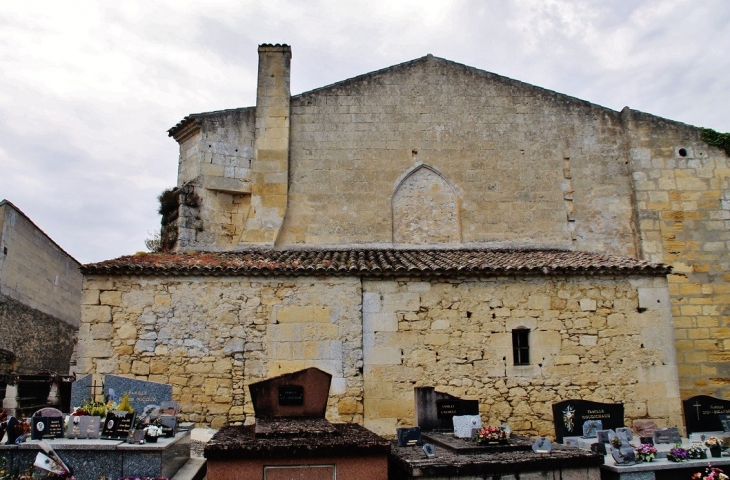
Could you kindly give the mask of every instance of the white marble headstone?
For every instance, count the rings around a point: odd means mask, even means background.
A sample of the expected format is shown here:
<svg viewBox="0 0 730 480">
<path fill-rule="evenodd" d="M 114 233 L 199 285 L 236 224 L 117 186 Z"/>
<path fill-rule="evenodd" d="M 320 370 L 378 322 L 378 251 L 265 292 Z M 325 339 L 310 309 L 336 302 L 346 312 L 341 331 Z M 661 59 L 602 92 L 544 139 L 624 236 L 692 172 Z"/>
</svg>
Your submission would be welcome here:
<svg viewBox="0 0 730 480">
<path fill-rule="evenodd" d="M 482 423 L 480 415 L 465 415 L 461 416 L 453 416 L 454 436 L 458 438 L 471 438 L 473 429 L 478 429 L 482 428 Z"/>
</svg>

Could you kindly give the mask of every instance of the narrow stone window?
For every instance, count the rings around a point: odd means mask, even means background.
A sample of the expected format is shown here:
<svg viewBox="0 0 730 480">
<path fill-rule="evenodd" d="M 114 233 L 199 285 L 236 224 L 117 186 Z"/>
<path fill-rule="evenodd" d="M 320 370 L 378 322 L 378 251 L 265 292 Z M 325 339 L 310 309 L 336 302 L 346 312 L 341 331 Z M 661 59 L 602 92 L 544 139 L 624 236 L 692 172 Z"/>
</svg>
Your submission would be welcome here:
<svg viewBox="0 0 730 480">
<path fill-rule="evenodd" d="M 514 365 L 530 365 L 529 356 L 529 329 L 524 327 L 520 327 L 512 330 L 512 335 L 513 355 Z"/>
</svg>

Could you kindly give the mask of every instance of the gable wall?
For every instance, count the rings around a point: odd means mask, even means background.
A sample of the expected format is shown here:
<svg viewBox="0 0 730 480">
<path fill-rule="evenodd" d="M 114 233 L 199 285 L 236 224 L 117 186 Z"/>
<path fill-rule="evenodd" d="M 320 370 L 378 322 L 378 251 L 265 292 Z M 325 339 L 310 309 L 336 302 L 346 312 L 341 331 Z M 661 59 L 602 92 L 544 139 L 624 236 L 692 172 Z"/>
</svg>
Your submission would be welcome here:
<svg viewBox="0 0 730 480">
<path fill-rule="evenodd" d="M 530 242 L 605 251 L 631 256 L 635 254 L 631 216 L 630 185 L 622 127 L 618 113 L 583 102 L 488 74 L 430 59 L 292 98 L 289 201 L 284 227 L 278 245 L 389 244 L 392 240 L 392 194 L 406 172 L 422 163 L 434 168 L 453 185 L 460 199 L 463 242 Z"/>
</svg>

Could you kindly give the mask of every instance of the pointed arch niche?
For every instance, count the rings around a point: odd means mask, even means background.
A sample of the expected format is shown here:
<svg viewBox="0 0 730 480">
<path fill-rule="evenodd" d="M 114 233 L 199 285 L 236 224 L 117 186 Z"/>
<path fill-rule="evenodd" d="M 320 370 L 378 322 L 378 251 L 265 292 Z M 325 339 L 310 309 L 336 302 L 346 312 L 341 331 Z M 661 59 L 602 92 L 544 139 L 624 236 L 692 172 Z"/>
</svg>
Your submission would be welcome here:
<svg viewBox="0 0 730 480">
<path fill-rule="evenodd" d="M 422 244 L 461 243 L 460 199 L 451 183 L 437 170 L 427 165 L 418 165 L 405 173 L 395 189 L 392 199 L 393 229 L 393 244 Z"/>
</svg>

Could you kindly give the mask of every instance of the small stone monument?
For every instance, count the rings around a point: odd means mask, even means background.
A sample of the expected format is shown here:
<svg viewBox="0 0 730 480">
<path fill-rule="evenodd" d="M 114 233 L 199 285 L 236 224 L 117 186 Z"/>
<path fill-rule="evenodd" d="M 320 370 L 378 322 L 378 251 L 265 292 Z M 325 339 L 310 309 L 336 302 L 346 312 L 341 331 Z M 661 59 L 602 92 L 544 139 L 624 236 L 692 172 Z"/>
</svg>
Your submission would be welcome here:
<svg viewBox="0 0 730 480">
<path fill-rule="evenodd" d="M 31 426 L 31 439 L 36 440 L 41 440 L 45 438 L 64 438 L 64 414 L 55 408 L 44 408 L 35 412 L 32 417 Z"/>
<path fill-rule="evenodd" d="M 268 479 L 277 478 L 387 478 L 390 442 L 356 424 L 332 424 L 325 419 L 331 375 L 314 367 L 254 383 L 249 386 L 256 421 L 255 425 L 221 428 L 205 446 L 207 462 L 207 479 L 212 480 L 227 478 Z"/>
<path fill-rule="evenodd" d="M 416 422 L 423 432 L 438 430 L 452 431 L 454 427 L 452 419 L 454 416 L 473 415 L 479 415 L 479 406 L 477 400 L 465 400 L 446 393 L 435 391 L 435 387 L 414 387 L 414 393 Z"/>
<path fill-rule="evenodd" d="M 452 418 L 454 426 L 454 436 L 458 438 L 472 438 L 474 430 L 482 428 L 482 423 L 480 415 L 464 415 L 462 416 L 455 416 Z"/>
</svg>

